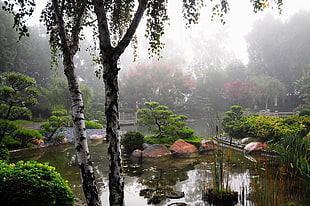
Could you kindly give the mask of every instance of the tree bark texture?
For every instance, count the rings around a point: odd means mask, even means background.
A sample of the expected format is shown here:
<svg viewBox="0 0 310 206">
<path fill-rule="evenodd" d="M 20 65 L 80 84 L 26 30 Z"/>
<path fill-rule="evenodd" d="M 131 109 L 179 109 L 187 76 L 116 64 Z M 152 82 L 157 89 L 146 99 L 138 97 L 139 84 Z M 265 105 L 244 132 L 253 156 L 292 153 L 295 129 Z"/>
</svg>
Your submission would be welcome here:
<svg viewBox="0 0 310 206">
<path fill-rule="evenodd" d="M 118 75 L 118 72 L 116 64 L 113 62 L 109 64 L 104 64 L 105 71 L 103 75 L 105 86 L 105 97 L 106 95 L 105 111 L 107 122 L 106 132 L 109 145 L 108 147 L 109 167 L 109 180 L 110 198 L 109 196 L 110 205 L 116 205 L 120 206 L 124 205 L 124 183 L 122 166 L 121 153 L 121 149 L 119 131 L 120 128 L 119 123 L 118 100 L 119 100 Z"/>
<path fill-rule="evenodd" d="M 96 184 L 95 178 L 87 142 L 85 125 L 84 110 L 84 106 L 83 102 L 82 95 L 77 77 L 75 73 L 75 67 L 73 58 L 77 51 L 79 47 L 79 35 L 81 26 L 82 16 L 84 15 L 86 4 L 80 8 L 79 13 L 75 21 L 72 31 L 71 39 L 68 39 L 68 34 L 66 33 L 65 26 L 64 18 L 57 0 L 53 0 L 52 2 L 58 26 L 58 31 L 61 43 L 61 49 L 63 57 L 64 72 L 67 78 L 68 83 L 71 97 L 72 105 L 72 118 L 74 123 L 74 127 L 75 147 L 79 166 L 81 174 L 82 184 L 83 189 L 86 200 L 88 206 L 101 206 L 101 202 Z"/>
<path fill-rule="evenodd" d="M 110 5 L 105 5 L 105 2 L 101 0 L 93 0 L 94 10 L 97 17 L 100 53 L 103 67 L 103 78 L 105 86 L 105 113 L 107 122 L 106 129 L 106 137 L 109 143 L 108 149 L 109 165 L 109 188 L 110 194 L 109 198 L 110 206 L 124 206 L 124 182 L 121 155 L 121 149 L 119 131 L 120 127 L 119 122 L 118 103 L 119 99 L 118 76 L 119 69 L 117 65 L 120 56 L 131 41 L 146 8 L 147 0 L 139 0 L 139 5 L 132 21 L 125 34 L 116 47 L 112 47 L 108 20 L 107 17 L 107 12 L 106 8 Z"/>
<path fill-rule="evenodd" d="M 81 92 L 77 78 L 74 72 L 74 68 L 73 61 L 64 61 L 65 70 L 65 74 L 68 80 L 69 88 L 71 96 L 72 104 L 72 118 L 74 123 L 74 127 L 75 147 L 79 166 L 81 174 L 82 184 L 83 189 L 87 202 L 88 206 L 101 206 L 101 203 L 97 186 L 96 185 L 94 173 L 91 160 L 90 159 L 90 155 L 88 146 L 87 142 L 85 125 L 84 118 L 84 106 Z"/>
</svg>

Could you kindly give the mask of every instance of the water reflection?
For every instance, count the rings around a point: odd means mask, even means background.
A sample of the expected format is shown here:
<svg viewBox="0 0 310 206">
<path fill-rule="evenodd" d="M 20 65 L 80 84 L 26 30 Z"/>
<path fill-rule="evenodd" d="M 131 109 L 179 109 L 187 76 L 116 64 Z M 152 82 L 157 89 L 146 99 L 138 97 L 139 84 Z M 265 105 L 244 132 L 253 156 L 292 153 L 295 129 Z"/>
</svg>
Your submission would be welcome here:
<svg viewBox="0 0 310 206">
<path fill-rule="evenodd" d="M 171 204 L 173 202 L 185 202 L 193 206 L 205 206 L 210 204 L 201 200 L 205 187 L 212 187 L 213 182 L 212 173 L 212 167 L 215 158 L 211 155 L 200 155 L 195 158 L 183 159 L 185 158 L 153 161 L 145 163 L 137 162 L 133 162 L 129 159 L 124 159 L 123 162 L 125 174 L 125 199 L 126 205 L 147 205 L 147 199 L 139 195 L 141 189 L 154 189 L 159 188 L 185 192 L 185 197 L 176 200 L 170 199 L 163 200 L 158 204 L 159 206 Z M 257 163 L 253 163 L 240 152 L 234 151 L 230 160 L 230 165 L 228 173 L 229 185 L 231 189 L 238 192 L 239 196 L 239 203 L 236 205 L 249 206 L 259 206 L 288 205 L 287 203 L 291 202 L 303 204 L 303 206 L 310 205 L 306 192 L 301 192 L 298 188 L 300 182 L 286 179 L 274 170 L 275 164 L 267 158 L 259 159 Z M 55 166 L 61 174 L 63 178 L 67 179 L 76 196 L 83 197 L 79 172 L 78 168 L 75 161 L 75 152 L 72 144 L 53 148 L 46 148 L 35 152 L 31 151 L 19 155 L 15 154 L 12 161 L 25 160 L 36 160 L 40 162 L 50 162 L 50 165 Z M 94 163 L 96 175 L 101 194 L 102 200 L 104 205 L 108 205 L 108 191 L 107 186 L 108 168 L 107 145 L 102 143 L 101 140 L 90 141 L 90 148 L 92 160 Z"/>
</svg>

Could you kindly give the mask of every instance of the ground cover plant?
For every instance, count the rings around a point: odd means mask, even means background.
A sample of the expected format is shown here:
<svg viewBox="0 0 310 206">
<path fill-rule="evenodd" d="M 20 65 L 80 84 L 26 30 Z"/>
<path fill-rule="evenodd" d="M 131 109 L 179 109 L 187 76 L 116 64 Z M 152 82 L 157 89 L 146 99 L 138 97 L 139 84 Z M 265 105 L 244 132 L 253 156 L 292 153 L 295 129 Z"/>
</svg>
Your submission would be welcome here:
<svg viewBox="0 0 310 206">
<path fill-rule="evenodd" d="M 226 112 L 227 115 L 223 117 L 223 121 L 222 124 L 224 132 L 231 137 L 235 138 L 240 139 L 247 137 L 251 137 L 260 141 L 265 142 L 275 143 L 280 141 L 283 136 L 297 134 L 305 136 L 310 132 L 310 116 L 293 116 L 282 118 L 283 117 L 267 116 L 242 116 L 242 112 L 238 116 L 234 108 L 236 108 L 234 105 L 229 112 Z M 238 111 L 241 110 L 241 107 L 238 107 Z"/>
<path fill-rule="evenodd" d="M 56 172 L 55 168 L 45 164 L 38 163 L 33 161 L 25 162 L 21 161 L 14 164 L 9 164 L 5 162 L 0 161 L 0 168 L 1 166 L 0 175 L 0 191 L 1 195 L 0 198 L 0 202 L 6 203 L 6 205 L 13 205 L 36 206 L 52 206 L 56 205 L 69 206 L 74 206 L 74 196 L 71 190 L 68 185 L 68 182 L 63 179 L 58 172 Z"/>
</svg>

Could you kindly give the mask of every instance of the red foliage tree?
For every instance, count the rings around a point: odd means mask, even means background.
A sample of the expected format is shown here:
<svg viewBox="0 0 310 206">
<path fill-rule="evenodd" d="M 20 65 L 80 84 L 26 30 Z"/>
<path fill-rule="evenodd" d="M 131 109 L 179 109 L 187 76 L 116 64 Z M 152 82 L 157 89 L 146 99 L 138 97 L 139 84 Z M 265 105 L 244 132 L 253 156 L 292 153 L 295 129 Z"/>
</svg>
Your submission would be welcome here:
<svg viewBox="0 0 310 206">
<path fill-rule="evenodd" d="M 249 106 L 250 103 L 254 101 L 255 97 L 257 97 L 259 94 L 257 90 L 256 84 L 255 82 L 251 80 L 246 80 L 242 81 L 240 80 L 236 80 L 238 81 L 228 82 L 222 86 L 222 92 L 223 90 L 222 96 L 224 99 L 229 101 L 232 105 Z"/>
<path fill-rule="evenodd" d="M 171 108 L 176 104 L 183 104 L 186 100 L 187 96 L 192 92 L 192 89 L 195 85 L 195 81 L 192 79 L 190 74 L 184 74 L 181 69 L 174 68 L 168 65 L 160 63 L 148 65 L 140 65 L 135 69 L 129 71 L 122 76 L 121 87 L 120 91 L 122 101 L 127 104 L 128 107 L 133 108 L 135 107 L 136 103 L 143 105 L 145 101 L 146 102 L 155 101 L 167 105 Z"/>
</svg>

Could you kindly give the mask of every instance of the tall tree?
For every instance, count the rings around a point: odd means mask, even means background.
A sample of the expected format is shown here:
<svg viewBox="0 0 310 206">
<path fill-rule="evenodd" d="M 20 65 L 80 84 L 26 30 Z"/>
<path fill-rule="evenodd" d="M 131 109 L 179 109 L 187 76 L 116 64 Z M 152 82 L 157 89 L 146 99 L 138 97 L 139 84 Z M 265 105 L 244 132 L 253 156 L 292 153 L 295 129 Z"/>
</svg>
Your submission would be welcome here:
<svg viewBox="0 0 310 206">
<path fill-rule="evenodd" d="M 308 35 L 310 31 L 310 12 L 302 11 L 297 13 L 287 20 L 288 21 L 282 22 L 281 20 L 270 15 L 267 15 L 262 19 L 254 23 L 252 31 L 249 34 L 247 38 L 249 57 L 249 64 L 248 66 L 251 73 L 255 75 L 267 75 L 279 80 L 286 85 L 288 97 L 286 101 L 286 109 L 290 110 L 299 105 L 298 96 L 294 82 L 302 77 L 308 69 L 310 55 L 309 48 L 310 44 Z"/>
<path fill-rule="evenodd" d="M 298 80 L 296 82 L 297 87 L 299 96 L 303 101 L 304 102 L 300 105 L 299 105 L 301 109 L 310 108 L 310 70 L 308 70 L 305 75 L 304 75 Z"/>
<path fill-rule="evenodd" d="M 119 127 L 118 106 L 119 94 L 118 79 L 118 73 L 120 69 L 117 64 L 121 55 L 129 44 L 132 39 L 144 13 L 146 11 L 147 20 L 146 27 L 146 35 L 149 39 L 149 50 L 150 54 L 160 54 L 160 51 L 163 47 L 161 37 L 164 33 L 164 29 L 165 23 L 168 19 L 167 10 L 167 0 L 138 0 L 138 6 L 137 1 L 131 0 L 126 1 L 114 0 L 108 0 L 104 1 L 98 0 L 92 0 L 97 18 L 100 55 L 100 60 L 103 66 L 102 71 L 102 75 L 105 85 L 106 102 L 107 136 L 109 143 L 109 147 L 110 171 L 109 176 L 110 198 L 110 204 L 115 205 L 123 205 L 123 199 L 124 195 L 123 190 L 124 183 L 123 182 L 120 152 L 120 138 L 118 132 Z M 199 8 L 204 5 L 204 1 L 187 0 L 183 2 L 183 16 L 187 21 L 187 25 L 193 23 L 197 23 L 199 15 Z M 213 9 L 215 15 L 221 16 L 229 10 L 227 0 L 220 0 L 215 2 Z M 269 1 L 253 0 L 254 12 L 260 11 L 269 6 Z M 277 6 L 282 6 L 282 0 L 275 0 Z M 214 4 L 214 1 L 209 2 Z"/>
<path fill-rule="evenodd" d="M 270 109 L 271 106 L 272 108 L 272 102 L 276 109 L 278 105 L 278 101 L 279 103 L 282 98 L 283 101 L 286 96 L 287 92 L 285 85 L 281 82 L 281 81 L 270 76 L 264 75 L 259 75 L 261 76 L 256 76 L 251 79 L 256 83 L 257 89 L 259 93 L 258 97 L 259 103 L 263 104 L 262 108 L 267 109 L 265 110 Z"/>
<path fill-rule="evenodd" d="M 121 91 L 121 95 L 123 102 L 126 102 L 128 107 L 136 109 L 136 104 L 143 105 L 144 102 L 155 101 L 166 105 L 170 108 L 175 110 L 176 105 L 184 106 L 187 97 L 191 94 L 191 90 L 195 83 L 189 74 L 184 74 L 181 69 L 175 68 L 166 64 L 153 64 L 149 65 L 141 65 L 137 67 L 134 70 L 130 70 L 123 75 L 122 75 L 120 83 Z"/>
<path fill-rule="evenodd" d="M 101 205 L 97 187 L 95 181 L 94 172 L 87 143 L 84 116 L 84 105 L 81 91 L 75 70 L 74 59 L 73 59 L 79 48 L 79 43 L 81 36 L 80 32 L 85 19 L 88 1 L 84 0 L 78 1 L 65 1 L 53 0 L 47 3 L 46 8 L 42 11 L 42 16 L 50 36 L 50 42 L 54 63 L 57 65 L 58 61 L 56 56 L 59 49 L 61 52 L 64 72 L 67 77 L 72 104 L 72 117 L 74 124 L 75 147 L 77 152 L 78 162 L 81 173 L 83 189 L 88 205 Z M 27 27 L 25 25 L 25 17 L 32 15 L 34 9 L 35 3 L 33 0 L 13 1 L 5 1 L 5 10 L 6 10 L 14 14 L 14 25 L 19 33 L 20 37 L 29 35 Z M 16 9 L 17 5 L 20 9 Z"/>
<path fill-rule="evenodd" d="M 254 81 L 248 80 L 240 81 L 242 80 L 237 80 L 232 82 L 228 82 L 223 85 L 223 92 L 222 94 L 223 98 L 231 103 L 231 105 L 239 105 L 244 107 L 247 106 L 251 106 L 250 103 L 253 103 L 255 98 L 258 96 L 257 87 L 256 89 L 256 84 Z"/>
<path fill-rule="evenodd" d="M 102 65 L 102 75 L 105 85 L 107 130 L 107 138 L 109 142 L 109 147 L 108 152 L 110 161 L 109 184 L 111 205 L 124 205 L 124 193 L 123 189 L 124 185 L 122 173 L 120 151 L 120 138 L 118 132 L 119 127 L 118 108 L 118 94 L 119 90 L 118 85 L 118 75 L 119 69 L 117 65 L 120 57 L 133 38 L 136 30 L 145 11 L 147 16 L 146 33 L 149 39 L 150 46 L 149 50 L 150 54 L 159 54 L 163 46 L 160 38 L 164 33 L 164 29 L 165 23 L 168 19 L 167 12 L 167 0 L 129 0 L 125 1 L 117 0 L 91 0 L 92 6 L 86 4 L 91 3 L 85 0 L 75 1 L 63 0 L 60 2 L 56 0 L 52 0 L 53 4 L 48 4 L 52 15 L 48 25 L 52 33 L 59 32 L 59 38 L 55 40 L 61 40 L 61 48 L 63 52 L 63 59 L 65 68 L 65 72 L 68 78 L 69 88 L 74 94 L 80 94 L 74 72 L 73 56 L 77 52 L 82 19 L 83 15 L 87 8 L 93 8 L 97 19 L 98 33 L 100 53 L 100 61 Z M 25 34 L 27 31 L 23 15 L 32 15 L 33 10 L 27 7 L 33 8 L 34 0 L 10 0 L 24 7 L 18 10 L 22 15 L 15 15 L 15 23 L 20 33 Z M 187 20 L 187 24 L 197 23 L 199 15 L 199 8 L 204 5 L 203 1 L 188 0 L 183 2 L 183 15 Z M 227 0 L 220 0 L 216 1 L 210 1 L 213 5 L 213 11 L 220 16 L 228 11 L 228 4 Z M 80 111 L 76 123 L 81 123 L 84 118 L 81 97 L 79 95 L 77 101 L 73 103 L 73 113 Z M 259 0 L 253 0 L 253 7 L 256 12 L 268 7 L 269 3 L 268 0 L 263 1 Z M 65 20 L 72 20 L 74 24 L 71 24 L 66 27 L 62 18 L 65 13 L 69 17 Z M 282 5 L 282 0 L 275 0 L 277 5 Z M 69 41 L 65 37 L 70 37 Z M 56 23 L 57 27 L 53 27 Z M 71 29 L 71 33 L 67 31 Z"/>
</svg>

